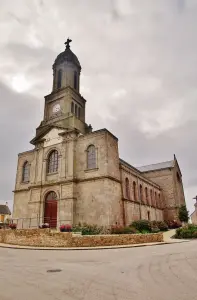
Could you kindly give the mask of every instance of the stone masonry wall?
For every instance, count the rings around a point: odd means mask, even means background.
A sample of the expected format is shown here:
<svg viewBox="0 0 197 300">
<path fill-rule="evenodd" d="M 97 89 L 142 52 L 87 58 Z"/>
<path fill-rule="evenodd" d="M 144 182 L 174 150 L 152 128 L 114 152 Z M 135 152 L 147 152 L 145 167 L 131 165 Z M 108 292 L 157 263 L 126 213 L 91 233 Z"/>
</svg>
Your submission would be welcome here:
<svg viewBox="0 0 197 300">
<path fill-rule="evenodd" d="M 135 234 L 113 235 L 106 235 L 84 236 L 78 236 L 71 233 L 51 232 L 50 229 L 45 229 L 13 230 L 9 229 L 5 230 L 1 229 L 0 232 L 0 243 L 11 244 L 16 245 L 27 246 L 50 247 L 86 247 L 105 246 L 126 245 L 142 243 L 161 242 L 163 241 L 163 233 L 147 234 Z"/>
</svg>

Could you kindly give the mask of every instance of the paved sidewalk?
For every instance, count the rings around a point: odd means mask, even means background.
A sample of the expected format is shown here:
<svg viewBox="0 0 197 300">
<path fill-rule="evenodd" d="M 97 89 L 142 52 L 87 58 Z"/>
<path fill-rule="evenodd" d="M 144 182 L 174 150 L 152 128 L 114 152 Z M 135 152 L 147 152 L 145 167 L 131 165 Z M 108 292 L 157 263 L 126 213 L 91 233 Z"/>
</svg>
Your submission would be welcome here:
<svg viewBox="0 0 197 300">
<path fill-rule="evenodd" d="M 172 230 L 167 231 L 163 233 L 163 239 L 165 243 L 176 243 L 189 242 L 189 240 L 183 239 L 176 239 L 172 237 L 175 235 L 176 231 L 176 229 L 172 229 Z"/>
</svg>

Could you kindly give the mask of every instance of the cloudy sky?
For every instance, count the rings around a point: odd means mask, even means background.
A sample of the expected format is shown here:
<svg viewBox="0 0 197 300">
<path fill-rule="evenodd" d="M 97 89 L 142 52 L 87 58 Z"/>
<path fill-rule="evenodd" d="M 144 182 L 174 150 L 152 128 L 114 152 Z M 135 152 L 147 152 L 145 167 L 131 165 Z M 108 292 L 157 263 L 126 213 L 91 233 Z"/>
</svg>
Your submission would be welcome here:
<svg viewBox="0 0 197 300">
<path fill-rule="evenodd" d="M 71 48 L 78 57 L 82 66 L 81 93 L 87 100 L 87 123 L 91 123 L 94 130 L 106 127 L 119 138 L 120 156 L 135 166 L 139 166 L 173 159 L 175 153 L 182 171 L 186 198 L 190 213 L 193 209 L 193 198 L 197 193 L 197 145 L 196 141 L 197 123 L 197 0 L 56 0 L 0 0 L 0 111 L 0 157 L 1 175 L 0 180 L 1 202 L 8 201 L 12 204 L 17 158 L 17 153 L 31 149 L 30 141 L 43 116 L 44 96 L 51 92 L 52 84 L 52 64 L 58 53 L 64 50 L 64 43 L 68 36 L 73 40 Z"/>
</svg>

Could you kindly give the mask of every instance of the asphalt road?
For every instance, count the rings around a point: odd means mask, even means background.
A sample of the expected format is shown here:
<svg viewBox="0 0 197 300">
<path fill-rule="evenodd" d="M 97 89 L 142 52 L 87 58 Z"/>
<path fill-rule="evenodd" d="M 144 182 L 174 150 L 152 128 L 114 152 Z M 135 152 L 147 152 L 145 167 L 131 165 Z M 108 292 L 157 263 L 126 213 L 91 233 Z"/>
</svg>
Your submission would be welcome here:
<svg viewBox="0 0 197 300">
<path fill-rule="evenodd" d="M 0 300 L 64 300 L 95 300 L 99 299 L 106 300 L 139 300 L 188 300 L 197 299 L 197 241 L 190 242 L 138 248 L 103 250 L 64 251 L 26 250 L 5 249 L 0 248 Z"/>
</svg>

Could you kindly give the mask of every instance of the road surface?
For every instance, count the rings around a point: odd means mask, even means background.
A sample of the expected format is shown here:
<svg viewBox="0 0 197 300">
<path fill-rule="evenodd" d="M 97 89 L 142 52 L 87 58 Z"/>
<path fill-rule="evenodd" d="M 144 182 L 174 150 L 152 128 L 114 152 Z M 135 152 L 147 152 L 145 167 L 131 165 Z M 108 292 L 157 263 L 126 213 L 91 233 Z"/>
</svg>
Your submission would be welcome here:
<svg viewBox="0 0 197 300">
<path fill-rule="evenodd" d="M 197 241 L 191 241 L 191 242 L 136 248 L 105 250 L 62 251 L 30 250 L 21 250 L 0 248 L 0 300 L 90 300 L 120 300 L 188 300 L 197 299 Z"/>
</svg>

